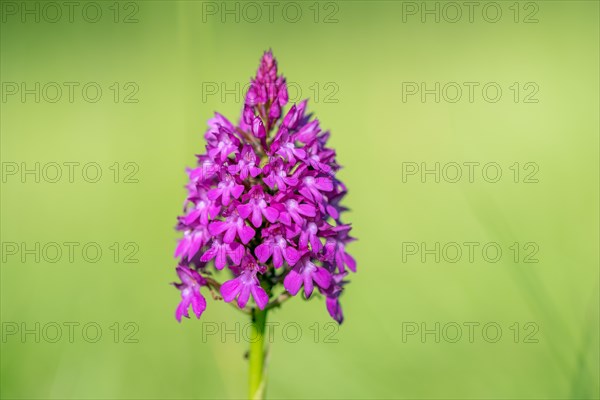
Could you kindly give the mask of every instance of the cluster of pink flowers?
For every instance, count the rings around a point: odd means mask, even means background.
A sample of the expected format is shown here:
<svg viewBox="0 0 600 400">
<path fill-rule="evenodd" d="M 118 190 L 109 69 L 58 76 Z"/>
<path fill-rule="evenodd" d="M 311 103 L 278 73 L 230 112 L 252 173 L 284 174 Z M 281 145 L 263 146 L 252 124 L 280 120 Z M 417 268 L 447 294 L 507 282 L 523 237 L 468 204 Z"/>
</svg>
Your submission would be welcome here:
<svg viewBox="0 0 600 400">
<path fill-rule="evenodd" d="M 181 282 L 174 285 L 181 291 L 181 301 L 176 311 L 176 318 L 189 317 L 188 310 L 190 304 L 198 319 L 206 307 L 206 301 L 200 291 L 203 286 L 219 291 L 225 302 L 236 300 L 239 308 L 245 308 L 251 296 L 259 309 L 268 307 L 270 299 L 275 299 L 278 286 L 282 283 L 285 291 L 294 297 L 303 287 L 304 297 L 309 298 L 316 287 L 326 299 L 327 311 L 341 324 L 343 316 L 339 301 L 348 271 L 356 272 L 356 262 L 346 251 L 346 245 L 354 239 L 349 236 L 350 225 L 341 223 L 341 213 L 346 209 L 339 205 L 348 190 L 335 176 L 340 167 L 335 161 L 335 150 L 325 147 L 330 133 L 321 131 L 318 120 L 306 113 L 307 100 L 290 107 L 284 116 L 284 108 L 289 101 L 285 77 L 277 75 L 277 63 L 270 51 L 263 55 L 257 72 L 246 95 L 244 109 L 237 127 L 218 112 L 208 123 L 209 128 L 205 135 L 206 153 L 198 156 L 198 167 L 188 170 L 189 180 L 183 216 L 178 217 L 177 229 L 184 232 L 174 254 L 180 260 L 177 269 Z M 212 278 L 208 266 L 211 261 L 217 270 L 227 269 L 233 278 L 221 284 Z"/>
</svg>

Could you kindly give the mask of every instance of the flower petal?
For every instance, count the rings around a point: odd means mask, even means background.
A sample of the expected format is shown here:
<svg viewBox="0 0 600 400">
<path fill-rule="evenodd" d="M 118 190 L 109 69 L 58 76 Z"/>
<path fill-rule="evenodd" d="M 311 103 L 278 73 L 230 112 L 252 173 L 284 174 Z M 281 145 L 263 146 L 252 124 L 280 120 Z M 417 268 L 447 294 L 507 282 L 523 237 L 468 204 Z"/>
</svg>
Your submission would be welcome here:
<svg viewBox="0 0 600 400">
<path fill-rule="evenodd" d="M 237 210 L 239 214 L 243 219 L 247 219 L 251 212 L 252 212 L 252 208 L 253 208 L 251 204 L 241 204 L 237 206 Z"/>
<path fill-rule="evenodd" d="M 263 243 L 258 246 L 257 246 L 255 250 L 255 254 L 258 259 L 261 263 L 265 263 L 269 258 L 272 254 L 273 250 L 273 248 L 270 244 L 266 243 Z"/>
<path fill-rule="evenodd" d="M 235 265 L 239 265 L 243 257 L 245 248 L 241 245 L 238 243 L 232 243 L 229 248 L 228 253 L 229 256 Z"/>
<path fill-rule="evenodd" d="M 226 243 L 231 243 L 235 240 L 236 234 L 236 228 L 234 225 L 230 224 L 228 224 L 228 228 L 223 238 L 223 241 Z"/>
<path fill-rule="evenodd" d="M 306 216 L 313 217 L 316 215 L 316 208 L 313 206 L 309 204 L 301 204 L 299 205 L 298 206 L 298 212 Z"/>
<path fill-rule="evenodd" d="M 250 295 L 250 287 L 251 286 L 242 284 L 237 303 L 240 308 L 244 308 L 246 305 L 249 299 Z"/>
<path fill-rule="evenodd" d="M 204 252 L 200 258 L 200 261 L 203 262 L 207 262 L 214 258 L 217 254 L 217 247 L 214 245 L 213 245 L 205 252 Z"/>
<path fill-rule="evenodd" d="M 326 300 L 326 307 L 331 317 L 335 320 L 340 324 L 343 322 L 343 315 L 341 306 L 337 298 L 332 298 L 328 297 Z"/>
<path fill-rule="evenodd" d="M 285 225 L 289 226 L 291 223 L 291 218 L 289 213 L 287 212 L 281 212 L 279 215 L 279 221 L 280 221 Z"/>
<path fill-rule="evenodd" d="M 200 318 L 202 313 L 203 313 L 206 308 L 206 302 L 205 298 L 201 295 L 199 291 L 195 293 L 194 293 L 191 300 L 192 308 L 197 318 Z"/>
<path fill-rule="evenodd" d="M 257 285 L 251 287 L 251 289 L 252 295 L 258 307 L 262 310 L 264 309 L 268 302 L 269 298 L 267 294 L 263 288 Z"/>
<path fill-rule="evenodd" d="M 331 275 L 325 268 L 321 267 L 317 267 L 317 270 L 313 272 L 312 277 L 314 280 L 321 288 L 326 289 L 330 286 L 331 282 Z"/>
<path fill-rule="evenodd" d="M 239 229 L 238 228 L 238 233 L 243 244 L 247 244 L 255 235 L 255 230 L 248 226 L 244 225 L 244 226 Z"/>
<path fill-rule="evenodd" d="M 242 194 L 244 190 L 244 186 L 242 185 L 236 185 L 238 184 L 234 185 L 231 191 L 231 193 L 235 199 L 239 198 L 241 194 Z"/>
<path fill-rule="evenodd" d="M 260 208 L 256 207 L 253 210 L 251 220 L 253 225 L 257 228 L 258 228 L 261 226 L 262 222 L 262 216 Z"/>
<path fill-rule="evenodd" d="M 294 296 L 298 293 L 303 282 L 303 277 L 295 270 L 297 269 L 292 269 L 284 279 L 284 287 L 288 292 Z"/>
<path fill-rule="evenodd" d="M 300 256 L 300 253 L 295 249 L 289 246 L 285 248 L 284 256 L 287 262 L 290 266 L 294 266 L 299 260 Z"/>
<path fill-rule="evenodd" d="M 227 245 L 224 245 L 219 247 L 216 253 L 215 266 L 218 270 L 222 270 L 225 266 L 227 253 L 226 252 Z"/>
<path fill-rule="evenodd" d="M 179 304 L 176 310 L 175 316 L 178 321 L 181 322 L 182 317 L 190 318 L 189 317 L 188 310 L 189 304 L 189 300 L 182 300 Z"/>
<path fill-rule="evenodd" d="M 320 177 L 321 178 L 316 178 L 315 181 L 314 186 L 321 191 L 325 191 L 328 192 L 333 190 L 333 185 L 332 181 L 328 178 Z"/>
<path fill-rule="evenodd" d="M 279 217 L 279 213 L 275 208 L 271 207 L 267 207 L 262 210 L 263 214 L 268 221 L 272 223 L 276 222 L 278 217 Z"/>
<path fill-rule="evenodd" d="M 208 229 L 210 233 L 210 234 L 215 236 L 220 234 L 224 232 L 228 228 L 229 224 L 223 221 L 214 221 L 209 224 Z"/>
<path fill-rule="evenodd" d="M 239 293 L 241 284 L 238 278 L 227 281 L 222 284 L 220 288 L 220 292 L 225 302 L 231 302 L 237 295 Z"/>
<path fill-rule="evenodd" d="M 314 289 L 313 279 L 311 275 L 306 274 L 305 276 L 304 274 L 304 289 L 305 297 L 308 299 L 311 295 Z"/>
<path fill-rule="evenodd" d="M 349 268 L 352 272 L 356 272 L 356 262 L 354 258 L 350 255 L 347 253 L 344 254 L 344 259 L 345 263 Z"/>
<path fill-rule="evenodd" d="M 281 267 L 283 263 L 283 259 L 282 248 L 278 246 L 274 246 L 273 251 L 273 265 L 277 268 Z"/>
</svg>

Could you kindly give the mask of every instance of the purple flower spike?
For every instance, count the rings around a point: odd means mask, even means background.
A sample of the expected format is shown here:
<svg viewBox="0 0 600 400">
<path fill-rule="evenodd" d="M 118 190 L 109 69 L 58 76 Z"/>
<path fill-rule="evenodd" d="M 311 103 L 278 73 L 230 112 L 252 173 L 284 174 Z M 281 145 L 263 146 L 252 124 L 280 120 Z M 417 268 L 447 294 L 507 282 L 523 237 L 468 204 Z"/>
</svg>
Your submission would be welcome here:
<svg viewBox="0 0 600 400">
<path fill-rule="evenodd" d="M 206 301 L 200 292 L 200 287 L 206 285 L 206 281 L 195 271 L 183 266 L 178 266 L 176 270 L 179 277 L 182 283 L 173 283 L 181 292 L 181 301 L 176 310 L 176 318 L 180 323 L 182 316 L 189 318 L 188 309 L 191 304 L 195 316 L 199 318 L 206 308 Z"/>
<path fill-rule="evenodd" d="M 269 297 L 285 290 L 295 296 L 304 286 L 304 297 L 310 298 L 316 287 L 324 298 L 326 308 L 331 317 L 339 323 L 344 320 L 340 301 L 347 273 L 356 271 L 356 262 L 346 249 L 353 239 L 350 235 L 351 225 L 341 221 L 346 209 L 342 203 L 347 193 L 346 186 L 335 176 L 339 169 L 334 149 L 327 147 L 330 133 L 322 129 L 319 121 L 307 109 L 307 100 L 290 105 L 286 79 L 278 72 L 278 63 L 270 50 L 263 54 L 258 68 L 248 88 L 239 120 L 236 124 L 217 112 L 208 122 L 208 128 L 204 136 L 207 148 L 197 158 L 197 165 L 188 169 L 187 194 L 176 229 L 184 233 L 174 252 L 180 263 L 176 270 L 183 283 L 175 284 L 181 291 L 182 299 L 176 314 L 178 320 L 187 315 L 190 304 L 197 317 L 205 310 L 206 303 L 199 290 L 202 285 L 209 285 L 212 291 L 219 289 L 226 303 L 237 300 L 237 306 L 263 309 L 278 305 L 279 297 Z M 221 284 L 214 279 L 221 275 L 210 276 L 212 267 L 230 276 Z"/>
</svg>

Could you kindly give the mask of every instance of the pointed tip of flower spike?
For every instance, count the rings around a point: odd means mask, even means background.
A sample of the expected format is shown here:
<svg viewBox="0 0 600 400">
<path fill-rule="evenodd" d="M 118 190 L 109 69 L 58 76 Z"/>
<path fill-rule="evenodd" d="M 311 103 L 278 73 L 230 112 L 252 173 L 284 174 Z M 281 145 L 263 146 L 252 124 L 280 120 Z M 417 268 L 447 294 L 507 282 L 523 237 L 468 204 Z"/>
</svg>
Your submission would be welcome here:
<svg viewBox="0 0 600 400">
<path fill-rule="evenodd" d="M 259 67 L 256 78 L 260 81 L 265 82 L 263 81 L 270 80 L 275 81 L 277 74 L 277 62 L 275 58 L 271 49 L 264 52 L 261 58 Z"/>
<path fill-rule="evenodd" d="M 273 52 L 271 48 L 269 48 L 269 49 L 263 52 L 263 56 L 261 58 L 261 66 L 268 67 L 272 67 L 275 63 L 276 65 L 276 60 L 273 54 Z"/>
</svg>

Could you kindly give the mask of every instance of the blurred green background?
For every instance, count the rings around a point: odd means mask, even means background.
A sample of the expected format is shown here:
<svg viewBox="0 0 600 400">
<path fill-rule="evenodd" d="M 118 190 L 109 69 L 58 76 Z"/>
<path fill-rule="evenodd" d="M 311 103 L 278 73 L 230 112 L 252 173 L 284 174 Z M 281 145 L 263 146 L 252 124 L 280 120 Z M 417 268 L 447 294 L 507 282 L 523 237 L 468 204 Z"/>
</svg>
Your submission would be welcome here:
<svg viewBox="0 0 600 400">
<path fill-rule="evenodd" d="M 1 271 L 1 397 L 8 399 L 152 399 L 245 398 L 247 343 L 230 332 L 221 340 L 221 327 L 235 332 L 235 323 L 246 324 L 246 317 L 211 299 L 201 320 L 174 321 L 179 294 L 169 283 L 175 280 L 173 252 L 178 235 L 173 228 L 185 195 L 186 169 L 202 149 L 206 121 L 216 110 L 237 121 L 241 104 L 241 88 L 255 72 L 262 51 L 272 47 L 282 72 L 302 97 L 311 97 L 310 108 L 330 131 L 343 169 L 339 174 L 350 190 L 346 203 L 358 242 L 348 246 L 360 267 L 342 298 L 346 320 L 339 330 L 333 330 L 322 299 L 294 299 L 268 316 L 275 326 L 269 364 L 268 398 L 461 398 L 599 398 L 598 150 L 599 146 L 599 5 L 598 1 L 478 2 L 470 17 L 466 3 L 370 1 L 277 3 L 270 19 L 266 3 L 159 1 L 78 3 L 70 18 L 67 6 L 60 2 L 61 16 L 43 2 L 2 2 L 1 49 L 2 266 Z M 450 163 L 498 163 L 503 175 L 497 183 L 486 182 L 477 168 L 471 184 L 464 173 L 459 183 L 448 182 Z M 452 262 L 451 243 L 478 242 L 472 263 L 464 251 L 459 261 Z M 402 176 L 408 162 L 432 168 L 440 162 L 440 182 L 431 174 Z M 98 183 L 89 183 L 81 176 L 82 165 L 96 162 L 103 173 Z M 491 241 L 504 250 L 498 262 L 487 262 L 480 249 Z M 96 243 L 103 250 L 98 262 L 87 262 L 80 250 L 86 243 Z M 503 90 L 497 103 L 483 97 L 481 88 L 493 81 Z M 440 82 L 440 97 L 406 93 L 423 82 L 431 89 Z M 40 183 L 32 173 L 21 178 L 21 163 L 31 170 L 40 162 Z M 33 249 L 40 242 L 41 262 L 12 244 Z M 71 184 L 64 162 L 79 162 Z M 80 242 L 70 262 L 64 242 Z M 432 249 L 440 242 L 440 262 L 422 248 Z M 52 163 L 62 165 L 62 177 L 55 183 Z M 477 82 L 471 102 L 464 82 Z M 97 102 L 89 101 L 98 85 L 103 91 Z M 453 103 L 455 86 L 463 88 L 462 98 Z M 411 241 L 418 244 L 417 255 L 407 254 Z M 75 82 L 72 103 L 65 82 Z M 22 99 L 21 83 L 34 90 Z M 63 254 L 56 257 L 52 243 L 60 244 Z M 522 182 L 532 171 L 537 182 Z M 537 263 L 523 262 L 534 251 Z M 472 341 L 466 324 L 475 322 Z M 85 94 L 81 89 L 88 82 L 96 82 Z M 57 323 L 63 334 L 54 344 Z M 453 341 L 457 324 L 463 336 Z M 514 183 L 515 161 L 521 174 Z M 68 323 L 76 323 L 71 341 Z M 207 336 L 208 325 L 220 333 Z M 496 326 L 503 330 L 495 343 Z"/>
</svg>

